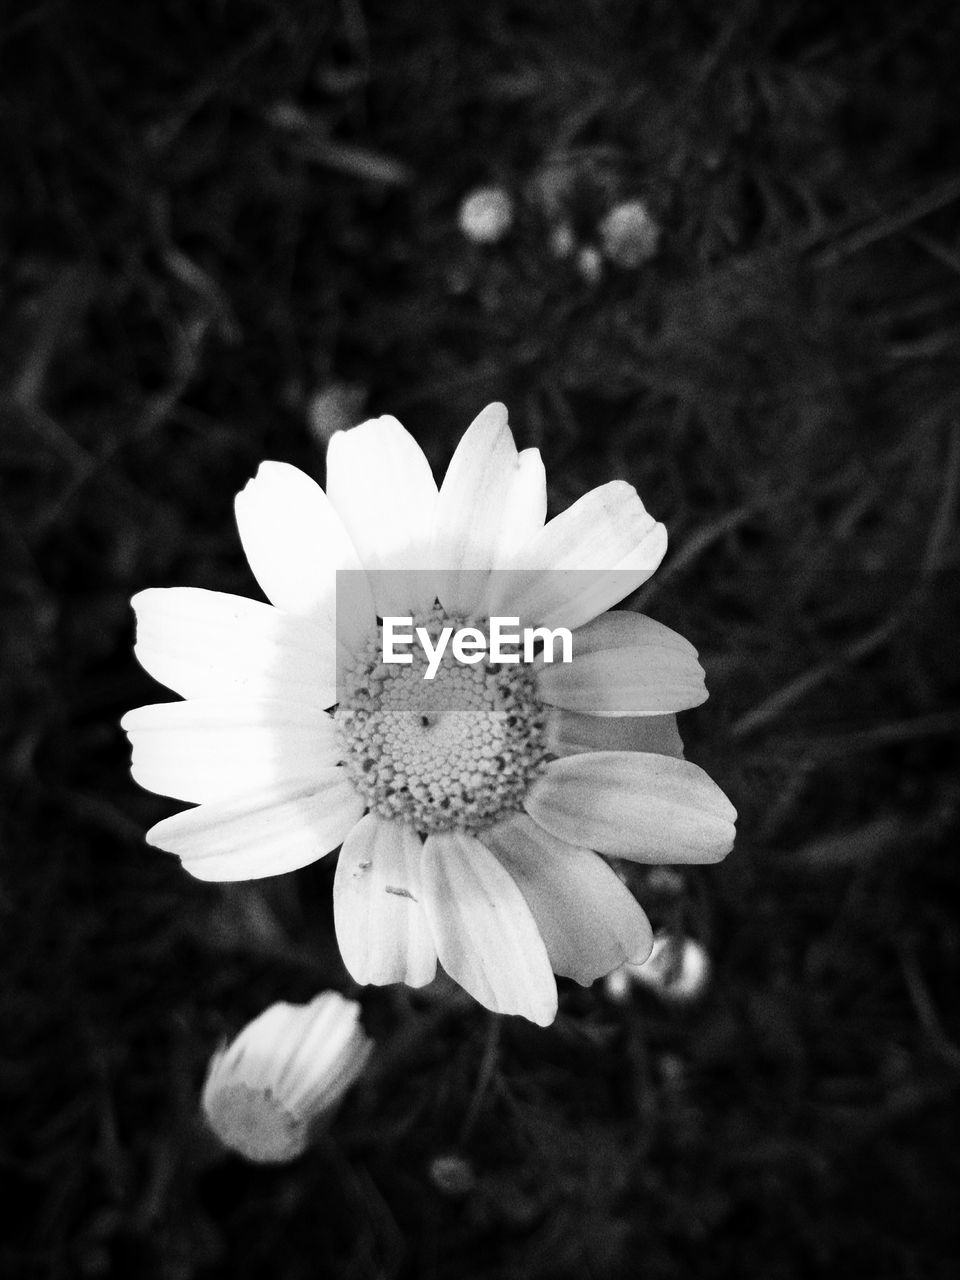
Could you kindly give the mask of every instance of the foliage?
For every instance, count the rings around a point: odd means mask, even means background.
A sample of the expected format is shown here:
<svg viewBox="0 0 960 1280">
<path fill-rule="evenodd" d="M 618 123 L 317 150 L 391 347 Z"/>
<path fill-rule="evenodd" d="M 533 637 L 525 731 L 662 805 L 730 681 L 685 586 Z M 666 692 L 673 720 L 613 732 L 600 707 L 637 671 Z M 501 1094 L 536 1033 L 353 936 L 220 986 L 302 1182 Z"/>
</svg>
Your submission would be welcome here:
<svg viewBox="0 0 960 1280">
<path fill-rule="evenodd" d="M 2 500 L 4 857 L 2 862 L 3 1170 L 27 1210 L 4 1228 L 0 1271 L 13 1277 L 366 1277 L 795 1276 L 852 1268 L 889 1278 L 948 1275 L 960 1144 L 955 1108 L 960 1051 L 951 1012 L 960 955 L 950 834 L 958 821 L 957 514 L 960 462 L 957 10 L 949 3 L 704 3 L 390 3 L 29 1 L 7 11 L 2 38 Z M 555 510 L 613 475 L 630 479 L 672 536 L 667 562 L 637 603 L 699 644 L 712 698 L 681 725 L 688 748 L 741 808 L 739 846 L 724 866 L 684 874 L 679 895 L 634 881 L 655 922 L 695 933 L 714 958 L 714 986 L 698 1006 L 669 1009 L 645 993 L 623 1006 L 565 983 L 556 1026 L 494 1025 L 473 1003 L 370 988 L 360 997 L 382 1053 L 320 1149 L 278 1171 L 218 1159 L 197 1128 L 195 1098 L 216 1043 L 275 999 L 304 1000 L 326 985 L 352 992 L 331 938 L 329 865 L 255 885 L 200 886 L 141 840 L 170 804 L 133 787 L 117 719 L 159 694 L 131 657 L 130 594 L 147 585 L 187 584 L 254 594 L 232 524 L 231 499 L 264 457 L 288 460 L 321 477 L 324 441 L 336 414 L 396 413 L 441 466 L 468 420 L 491 398 L 506 401 L 519 442 L 543 449 Z M 552 253 L 539 180 L 557 164 L 574 169 L 577 233 L 587 237 L 614 198 L 642 197 L 663 230 L 655 259 L 590 281 Z M 472 186 L 494 182 L 516 197 L 517 223 L 503 242 L 473 246 L 457 230 L 457 204 Z M 433 1160 L 452 1153 L 469 1161 L 475 1185 L 458 1191 L 430 1177 Z"/>
</svg>

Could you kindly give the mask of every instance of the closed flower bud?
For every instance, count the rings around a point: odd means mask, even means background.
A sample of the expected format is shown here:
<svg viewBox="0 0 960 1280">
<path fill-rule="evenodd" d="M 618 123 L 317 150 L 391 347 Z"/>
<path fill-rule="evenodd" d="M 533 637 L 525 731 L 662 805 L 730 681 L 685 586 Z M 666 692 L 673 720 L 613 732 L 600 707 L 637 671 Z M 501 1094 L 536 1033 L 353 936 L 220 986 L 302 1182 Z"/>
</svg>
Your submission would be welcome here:
<svg viewBox="0 0 960 1280">
<path fill-rule="evenodd" d="M 333 382 L 309 396 L 306 407 L 308 423 L 312 436 L 324 449 L 337 431 L 348 429 L 355 425 L 362 412 L 367 395 L 365 388 L 355 384 Z"/>
<path fill-rule="evenodd" d="M 557 224 L 550 232 L 549 243 L 551 251 L 556 258 L 563 259 L 571 257 L 576 249 L 576 237 L 573 229 L 569 222 L 564 221 Z"/>
<path fill-rule="evenodd" d="M 360 1005 L 333 992 L 324 992 L 306 1005 L 277 1002 L 247 1025 L 233 1041 L 213 1054 L 202 1094 L 202 1108 L 208 1124 L 224 1146 L 257 1163 L 282 1163 L 299 1156 L 308 1146 L 314 1125 L 330 1117 L 362 1071 L 373 1045 L 359 1025 Z"/>
<path fill-rule="evenodd" d="M 649 958 L 642 964 L 629 963 L 625 967 L 633 980 L 649 989 L 666 1001 L 674 1003 L 686 1003 L 694 1001 L 703 994 L 710 977 L 710 962 L 708 954 L 701 944 L 690 938 L 660 934 L 655 938 Z"/>
<path fill-rule="evenodd" d="M 618 1004 L 624 1004 L 629 1000 L 631 989 L 631 978 L 627 965 L 621 965 L 610 973 L 604 979 L 604 990 L 607 997 L 611 1002 Z"/>
<path fill-rule="evenodd" d="M 641 200 L 630 200 L 614 206 L 601 221 L 599 231 L 604 255 L 617 266 L 626 269 L 637 268 L 656 254 L 661 230 Z"/>
<path fill-rule="evenodd" d="M 478 244 L 493 244 L 502 239 L 509 231 L 513 221 L 514 211 L 512 198 L 507 191 L 498 187 L 486 187 L 477 189 L 465 196 L 460 206 L 458 217 L 460 229 L 467 238 Z"/>
<path fill-rule="evenodd" d="M 590 284 L 597 284 L 602 274 L 602 258 L 598 249 L 592 245 L 586 245 L 579 250 L 576 259 L 576 265 L 582 277 Z"/>
</svg>

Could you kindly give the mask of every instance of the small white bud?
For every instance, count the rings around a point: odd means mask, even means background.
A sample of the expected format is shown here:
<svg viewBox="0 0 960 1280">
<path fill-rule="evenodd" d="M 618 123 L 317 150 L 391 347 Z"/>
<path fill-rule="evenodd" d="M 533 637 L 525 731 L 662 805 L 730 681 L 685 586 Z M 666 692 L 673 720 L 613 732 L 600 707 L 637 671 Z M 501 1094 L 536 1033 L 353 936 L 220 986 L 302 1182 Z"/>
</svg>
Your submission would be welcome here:
<svg viewBox="0 0 960 1280">
<path fill-rule="evenodd" d="M 551 231 L 549 239 L 549 244 L 552 254 L 559 259 L 569 258 L 576 250 L 576 238 L 573 229 L 569 223 L 564 221 L 557 224 Z"/>
<path fill-rule="evenodd" d="M 626 965 L 622 965 L 604 977 L 604 990 L 607 997 L 612 1003 L 621 1004 L 626 1003 L 630 995 L 631 983 L 631 977 Z"/>
<path fill-rule="evenodd" d="M 458 217 L 459 226 L 464 235 L 475 243 L 492 244 L 502 239 L 509 231 L 513 223 L 514 209 L 512 198 L 507 191 L 498 187 L 477 188 L 461 201 Z"/>
<path fill-rule="evenodd" d="M 330 1116 L 361 1073 L 373 1045 L 359 1025 L 360 1005 L 333 992 L 324 992 L 306 1005 L 275 1003 L 246 1026 L 233 1041 L 213 1054 L 202 1093 L 202 1110 L 209 1125 L 224 1146 L 257 1163 L 282 1163 L 299 1156 L 308 1146 L 314 1124 Z"/>
<path fill-rule="evenodd" d="M 577 268 L 584 279 L 590 284 L 596 284 L 602 276 L 602 258 L 598 249 L 592 245 L 585 245 L 579 251 L 576 258 Z"/>
<path fill-rule="evenodd" d="M 598 227 L 604 254 L 616 266 L 626 269 L 637 268 L 656 254 L 660 236 L 660 229 L 641 200 L 632 200 L 618 204 L 606 214 Z"/>
<path fill-rule="evenodd" d="M 643 964 L 628 963 L 625 967 L 634 981 L 646 987 L 668 1002 L 685 1003 L 694 1001 L 703 994 L 710 977 L 710 960 L 705 948 L 693 939 L 665 934 L 657 934 L 650 955 Z"/>
<path fill-rule="evenodd" d="M 322 389 L 315 392 L 309 397 L 306 407 L 307 419 L 311 435 L 325 449 L 334 433 L 354 427 L 361 417 L 367 393 L 363 386 L 339 382 L 332 382 Z"/>
</svg>

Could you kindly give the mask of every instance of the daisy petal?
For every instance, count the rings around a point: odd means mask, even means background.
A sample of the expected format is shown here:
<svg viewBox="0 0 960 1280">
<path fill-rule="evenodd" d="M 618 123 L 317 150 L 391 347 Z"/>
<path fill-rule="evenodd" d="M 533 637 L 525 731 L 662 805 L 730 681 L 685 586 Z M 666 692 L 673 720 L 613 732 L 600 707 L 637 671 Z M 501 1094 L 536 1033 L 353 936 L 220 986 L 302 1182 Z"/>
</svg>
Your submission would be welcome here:
<svg viewBox="0 0 960 1280">
<path fill-rule="evenodd" d="M 480 604 L 490 571 L 496 569 L 502 557 L 501 549 L 524 541 L 542 526 L 546 508 L 545 476 L 536 450 L 518 454 L 508 424 L 506 407 L 496 402 L 485 408 L 466 431 L 452 457 L 439 493 L 434 540 L 434 563 L 443 569 L 439 579 L 439 595 L 448 612 L 473 613 Z"/>
<path fill-rule="evenodd" d="M 516 466 L 507 489 L 502 496 L 500 516 L 500 536 L 493 564 L 497 569 L 521 546 L 528 542 L 544 527 L 547 510 L 547 491 L 545 469 L 539 450 L 534 447 L 519 451 Z"/>
<path fill-rule="evenodd" d="M 306 703 L 289 703 L 266 699 L 246 700 L 196 699 L 141 707 L 127 713 L 120 723 L 133 742 L 132 775 L 141 786 L 156 793 L 195 803 L 223 800 L 267 789 L 294 793 L 303 790 L 321 770 L 335 766 L 340 758 L 340 746 L 332 716 Z"/>
<path fill-rule="evenodd" d="M 502 616 L 520 616 L 526 624 L 578 627 L 594 618 L 638 588 L 656 570 L 667 548 L 666 529 L 648 514 L 634 488 L 623 481 L 614 481 L 592 490 L 551 521 L 513 556 L 513 567 L 492 578 L 485 612 Z"/>
<path fill-rule="evenodd" d="M 304 618 L 286 614 L 263 603 L 223 593 L 194 588 L 167 588 L 143 590 L 131 600 L 137 616 L 136 656 L 150 675 L 185 698 L 279 698 L 323 708 L 335 703 L 336 644 L 331 632 Z"/>
<path fill-rule="evenodd" d="M 529 907 L 515 882 L 495 856 L 476 838 L 459 830 L 430 834 L 425 841 L 422 867 L 424 903 L 441 963 L 450 975 L 485 1007 L 497 1013 L 521 1015 L 542 1026 L 551 1024 L 557 1012 L 556 985 L 544 944 Z"/>
<path fill-rule="evenodd" d="M 586 986 L 627 961 L 643 962 L 651 950 L 653 934 L 645 913 L 611 867 L 592 851 L 572 846 L 547 833 L 524 813 L 484 831 L 484 841 L 506 867 L 526 899 L 543 938 L 553 970 Z"/>
<path fill-rule="evenodd" d="M 547 736 L 549 751 L 558 756 L 566 756 L 596 751 L 634 751 L 647 752 L 683 758 L 683 747 L 675 715 L 616 717 L 604 717 L 554 709 L 548 720 Z"/>
<path fill-rule="evenodd" d="M 707 699 L 703 670 L 693 646 L 675 631 L 641 614 L 615 610 L 595 619 L 572 634 L 572 662 L 544 664 L 541 658 L 537 675 L 540 694 L 548 704 L 597 716 L 637 716 L 674 712 L 698 705 Z"/>
<path fill-rule="evenodd" d="M 345 965 L 355 980 L 360 984 L 402 982 L 417 988 L 430 982 L 435 976 L 437 956 L 422 903 L 420 880 L 422 840 L 412 827 L 367 813 L 345 838 L 339 858 L 334 885 L 334 911 L 336 932 Z"/>
<path fill-rule="evenodd" d="M 340 844 L 363 814 L 364 804 L 340 768 L 330 768 L 316 777 L 309 790 L 293 795 L 276 792 L 263 792 L 240 799 L 214 802 L 179 813 L 156 824 L 147 834 L 147 842 L 180 857 L 186 870 L 197 879 L 213 881 L 234 881 L 256 879 L 285 873 L 315 862 Z"/>
<path fill-rule="evenodd" d="M 329 631 L 335 629 L 336 577 L 338 570 L 362 571 L 362 565 L 336 511 L 319 485 L 298 468 L 280 462 L 265 462 L 235 501 L 237 523 L 245 554 L 256 579 L 271 603 L 283 610 L 321 620 Z M 338 636 L 348 642 L 361 639 L 374 623 L 373 599 L 365 579 L 359 578 L 365 589 L 362 605 L 350 619 L 342 619 Z"/>
<path fill-rule="evenodd" d="M 688 761 L 647 753 L 612 751 L 573 756 L 548 763 L 545 774 L 532 785 L 525 798 L 525 810 L 543 829 L 569 842 L 640 862 L 709 863 L 721 860 L 734 845 L 736 811 L 722 791 L 703 770 Z"/>
<path fill-rule="evenodd" d="M 379 616 L 403 616 L 433 607 L 435 581 L 423 568 L 429 565 L 438 492 L 428 461 L 416 441 L 394 417 L 385 416 L 332 435 L 327 454 L 327 493 L 370 577 Z M 391 580 L 392 572 L 405 571 L 401 580 Z"/>
</svg>

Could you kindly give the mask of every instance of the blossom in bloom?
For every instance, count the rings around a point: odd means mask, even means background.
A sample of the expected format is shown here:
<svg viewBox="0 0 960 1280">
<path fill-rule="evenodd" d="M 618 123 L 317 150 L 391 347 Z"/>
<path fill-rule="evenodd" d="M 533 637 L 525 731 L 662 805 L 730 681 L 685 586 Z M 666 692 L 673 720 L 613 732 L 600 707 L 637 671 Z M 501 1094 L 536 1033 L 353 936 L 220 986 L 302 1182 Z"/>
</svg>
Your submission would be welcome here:
<svg viewBox="0 0 960 1280">
<path fill-rule="evenodd" d="M 461 203 L 458 215 L 459 226 L 465 236 L 476 243 L 491 244 L 500 241 L 509 231 L 513 223 L 514 211 L 512 198 L 507 191 L 499 187 L 483 187 L 470 192 Z"/>
<path fill-rule="evenodd" d="M 710 961 L 708 953 L 700 943 L 689 937 L 679 937 L 659 932 L 654 939 L 652 949 L 645 960 L 628 962 L 609 974 L 604 981 L 608 998 L 621 1003 L 627 998 L 631 984 L 643 986 L 668 1002 L 680 1004 L 695 1001 L 704 993 L 710 977 Z"/>
<path fill-rule="evenodd" d="M 362 1072 L 373 1045 L 359 1024 L 360 1005 L 329 990 L 305 1005 L 277 1002 L 247 1025 L 233 1041 L 213 1054 L 202 1094 L 202 1110 L 212 1130 L 224 1145 L 253 1161 L 274 1164 L 292 1159 L 306 1150 L 312 1131 L 335 1111 L 343 1097 Z"/>
<path fill-rule="evenodd" d="M 631 200 L 616 204 L 605 216 L 598 227 L 604 255 L 614 264 L 625 269 L 637 268 L 656 254 L 661 230 L 641 200 Z"/>
<path fill-rule="evenodd" d="M 649 863 L 716 863 L 733 847 L 735 809 L 703 770 L 683 759 L 674 713 L 706 699 L 695 648 L 672 630 L 640 614 L 609 609 L 651 577 L 665 552 L 666 532 L 623 480 L 603 484 L 547 522 L 545 474 L 538 450 L 516 450 L 502 404 L 486 408 L 464 433 L 439 488 L 421 448 L 395 418 L 385 416 L 333 436 L 327 452 L 327 492 L 295 467 L 268 461 L 236 499 L 239 534 L 251 568 L 270 603 L 194 588 L 149 589 L 136 596 L 137 654 L 145 669 L 185 700 L 131 710 L 122 721 L 133 742 L 133 775 L 143 787 L 197 805 L 156 824 L 147 841 L 179 856 L 188 872 L 203 880 L 235 881 L 275 875 L 303 867 L 342 845 L 334 883 L 334 922 L 345 965 L 358 983 L 425 985 L 438 965 L 488 1009 L 549 1024 L 557 1011 L 556 973 L 586 984 L 649 951 L 653 937 L 645 914 L 602 854 Z M 446 650 L 435 681 L 424 681 L 422 664 L 384 665 L 382 618 L 408 615 L 435 636 L 441 625 L 519 616 L 522 626 L 571 628 L 572 662 L 460 663 Z M 353 583 L 350 609 L 337 609 L 337 581 Z"/>
</svg>

